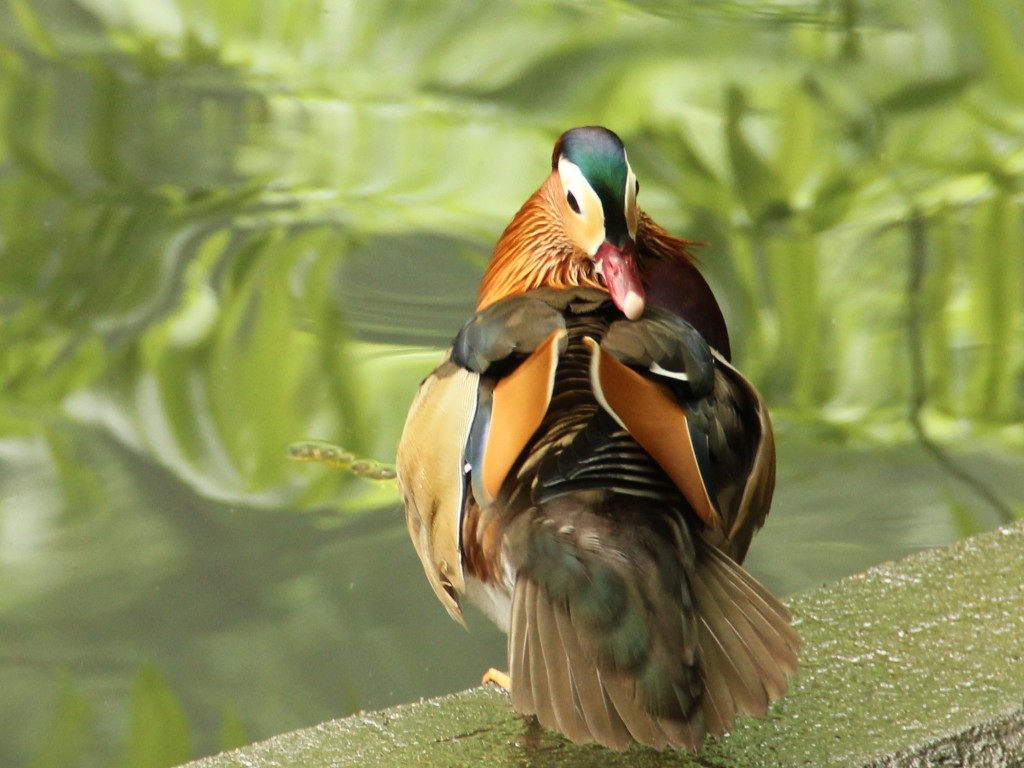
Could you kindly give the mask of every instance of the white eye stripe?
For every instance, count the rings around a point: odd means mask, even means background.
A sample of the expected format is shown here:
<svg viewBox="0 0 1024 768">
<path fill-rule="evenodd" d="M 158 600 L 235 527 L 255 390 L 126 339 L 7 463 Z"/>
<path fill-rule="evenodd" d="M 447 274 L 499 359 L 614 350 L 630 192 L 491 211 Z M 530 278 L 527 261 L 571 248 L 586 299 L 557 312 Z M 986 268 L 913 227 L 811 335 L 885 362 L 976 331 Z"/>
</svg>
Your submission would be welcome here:
<svg viewBox="0 0 1024 768">
<path fill-rule="evenodd" d="M 571 194 L 575 199 L 580 210 L 580 214 L 585 216 L 589 213 L 588 208 L 588 196 L 583 190 L 589 190 L 592 195 L 596 196 L 581 170 L 576 164 L 563 157 L 558 162 L 558 171 L 564 194 L 567 196 Z"/>
<path fill-rule="evenodd" d="M 639 212 L 636 199 L 637 189 L 637 179 L 627 159 L 626 163 L 627 169 L 625 193 L 624 197 L 625 203 L 625 217 L 630 236 L 635 240 L 638 228 Z"/>
<path fill-rule="evenodd" d="M 600 199 L 578 166 L 563 156 L 558 161 L 558 174 L 567 206 L 573 208 L 567 198 L 571 194 L 575 201 L 579 211 L 572 216 L 576 220 L 570 228 L 573 238 L 580 248 L 589 254 L 594 256 L 604 239 L 604 229 L 605 217 Z"/>
</svg>

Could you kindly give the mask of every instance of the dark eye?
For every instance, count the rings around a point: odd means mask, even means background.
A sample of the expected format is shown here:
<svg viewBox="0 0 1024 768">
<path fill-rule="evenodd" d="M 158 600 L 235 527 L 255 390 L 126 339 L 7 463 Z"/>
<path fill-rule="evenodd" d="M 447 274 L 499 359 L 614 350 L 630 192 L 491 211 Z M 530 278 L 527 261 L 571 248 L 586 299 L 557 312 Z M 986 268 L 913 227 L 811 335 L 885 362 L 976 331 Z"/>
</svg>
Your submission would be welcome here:
<svg viewBox="0 0 1024 768">
<path fill-rule="evenodd" d="M 567 193 L 567 201 L 570 207 L 575 213 L 580 214 L 581 210 L 579 205 L 575 197 L 571 191 Z"/>
<path fill-rule="evenodd" d="M 635 194 L 636 196 L 639 192 L 640 185 L 638 180 L 636 180 L 635 185 Z"/>
</svg>

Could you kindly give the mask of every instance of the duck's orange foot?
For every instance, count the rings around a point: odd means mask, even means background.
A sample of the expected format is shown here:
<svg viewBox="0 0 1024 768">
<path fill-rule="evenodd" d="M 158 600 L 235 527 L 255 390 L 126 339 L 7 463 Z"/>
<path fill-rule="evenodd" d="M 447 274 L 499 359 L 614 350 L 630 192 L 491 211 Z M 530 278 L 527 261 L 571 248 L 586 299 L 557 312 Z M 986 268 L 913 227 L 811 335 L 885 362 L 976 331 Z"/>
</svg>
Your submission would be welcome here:
<svg viewBox="0 0 1024 768">
<path fill-rule="evenodd" d="M 489 683 L 493 683 L 510 693 L 511 686 L 509 674 L 490 667 L 484 674 L 480 685 L 485 685 Z"/>
</svg>

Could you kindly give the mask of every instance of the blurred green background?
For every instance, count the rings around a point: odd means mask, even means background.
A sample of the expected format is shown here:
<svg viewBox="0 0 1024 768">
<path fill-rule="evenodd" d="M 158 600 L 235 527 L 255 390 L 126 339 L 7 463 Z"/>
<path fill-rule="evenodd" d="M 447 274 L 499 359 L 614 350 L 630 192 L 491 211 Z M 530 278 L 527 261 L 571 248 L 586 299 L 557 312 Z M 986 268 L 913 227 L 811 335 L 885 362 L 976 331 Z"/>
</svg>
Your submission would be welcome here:
<svg viewBox="0 0 1024 768">
<path fill-rule="evenodd" d="M 911 0 L 907 2 L 604 2 L 412 3 L 395 0 L 2 0 L 0 21 L 0 766 L 163 766 L 322 720 L 474 685 L 485 667 L 504 662 L 504 639 L 476 612 L 468 634 L 451 622 L 431 593 L 407 538 L 394 486 L 286 458 L 287 444 L 309 437 L 335 441 L 360 454 L 390 462 L 412 393 L 472 308 L 476 283 L 501 228 L 546 175 L 554 138 L 574 124 L 606 124 L 623 136 L 642 186 L 639 202 L 667 229 L 710 244 L 698 254 L 731 322 L 735 361 L 765 394 L 777 422 L 780 463 L 775 509 L 747 562 L 771 588 L 788 595 L 924 547 L 941 545 L 1024 513 L 1024 6 L 1015 0 Z"/>
</svg>

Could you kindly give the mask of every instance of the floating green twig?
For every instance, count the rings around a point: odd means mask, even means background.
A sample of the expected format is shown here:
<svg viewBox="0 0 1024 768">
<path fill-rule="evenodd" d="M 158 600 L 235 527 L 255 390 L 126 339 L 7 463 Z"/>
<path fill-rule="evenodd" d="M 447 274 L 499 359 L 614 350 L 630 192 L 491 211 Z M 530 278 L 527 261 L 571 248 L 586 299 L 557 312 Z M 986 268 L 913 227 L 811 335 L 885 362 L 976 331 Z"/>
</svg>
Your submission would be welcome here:
<svg viewBox="0 0 1024 768">
<path fill-rule="evenodd" d="M 396 476 L 395 466 L 369 458 L 356 458 L 354 454 L 341 447 L 325 441 L 315 440 L 307 440 L 291 444 L 288 448 L 289 458 L 295 461 L 321 463 L 336 468 L 345 469 L 359 476 L 374 480 L 384 481 L 393 480 Z"/>
</svg>

